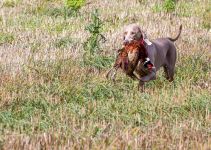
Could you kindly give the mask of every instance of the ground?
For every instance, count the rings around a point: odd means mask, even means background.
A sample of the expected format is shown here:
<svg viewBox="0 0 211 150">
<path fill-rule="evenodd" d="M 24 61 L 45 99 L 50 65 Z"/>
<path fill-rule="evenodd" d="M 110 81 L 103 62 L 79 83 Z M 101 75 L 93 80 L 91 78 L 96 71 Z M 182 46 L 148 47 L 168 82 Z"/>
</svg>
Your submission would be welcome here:
<svg viewBox="0 0 211 150">
<path fill-rule="evenodd" d="M 210 25 L 211 15 L 210 0 L 178 1 L 172 5 L 171 0 L 142 1 L 134 0 L 91 0 L 86 2 L 77 13 L 65 14 L 63 0 L 2 0 L 0 4 L 0 149 L 112 149 L 211 149 L 211 33 Z M 122 31 L 124 26 L 131 23 L 138 23 L 151 40 L 160 37 L 175 37 L 179 30 L 179 25 L 183 24 L 183 30 L 180 38 L 175 43 L 177 50 L 177 58 L 175 80 L 171 83 L 165 80 L 162 69 L 158 72 L 157 80 L 146 83 L 146 90 L 143 94 L 137 91 L 138 81 L 134 81 L 119 71 L 116 83 L 106 79 L 105 75 L 114 60 L 115 51 L 122 46 Z M 84 44 L 91 35 L 85 28 L 93 21 L 91 16 L 95 9 L 98 9 L 99 16 L 103 24 L 100 33 L 106 38 L 105 42 L 98 43 L 100 51 L 97 56 L 93 58 L 94 65 L 85 65 L 84 60 Z"/>
</svg>

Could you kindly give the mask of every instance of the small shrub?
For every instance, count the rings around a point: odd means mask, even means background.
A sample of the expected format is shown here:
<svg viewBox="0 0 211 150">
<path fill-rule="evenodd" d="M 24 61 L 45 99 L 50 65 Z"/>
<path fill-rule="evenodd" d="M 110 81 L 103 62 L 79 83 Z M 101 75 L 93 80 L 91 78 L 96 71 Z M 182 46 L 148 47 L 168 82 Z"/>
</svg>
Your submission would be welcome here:
<svg viewBox="0 0 211 150">
<path fill-rule="evenodd" d="M 102 56 L 100 56 L 101 51 L 102 52 L 100 48 L 100 42 L 103 40 L 105 40 L 105 38 L 101 33 L 102 28 L 103 24 L 99 17 L 98 12 L 96 9 L 92 14 L 92 20 L 91 24 L 90 24 L 84 29 L 87 30 L 91 34 L 89 38 L 87 40 L 83 45 L 84 49 L 83 60 L 85 65 L 94 66 L 98 68 L 101 68 L 105 66 L 105 60 L 107 60 L 107 58 Z"/>
<path fill-rule="evenodd" d="M 176 7 L 176 3 L 175 0 L 165 0 L 163 6 L 163 7 L 166 12 L 170 12 L 174 11 Z"/>
<path fill-rule="evenodd" d="M 85 3 L 85 0 L 66 0 L 65 3 L 66 7 L 69 9 L 75 10 L 79 10 Z"/>
<path fill-rule="evenodd" d="M 7 43 L 11 44 L 14 40 L 14 36 L 12 34 L 4 33 L 0 33 L 0 45 Z"/>
<path fill-rule="evenodd" d="M 86 1 L 84 0 L 65 0 L 64 9 L 64 17 L 66 20 L 67 16 L 75 16 L 73 15 L 77 16 L 79 9 L 84 5 Z"/>
<path fill-rule="evenodd" d="M 166 0 L 161 4 L 155 4 L 153 8 L 152 9 L 153 12 L 162 12 L 160 11 L 170 12 L 174 11 L 176 8 L 176 4 L 175 0 Z"/>
</svg>

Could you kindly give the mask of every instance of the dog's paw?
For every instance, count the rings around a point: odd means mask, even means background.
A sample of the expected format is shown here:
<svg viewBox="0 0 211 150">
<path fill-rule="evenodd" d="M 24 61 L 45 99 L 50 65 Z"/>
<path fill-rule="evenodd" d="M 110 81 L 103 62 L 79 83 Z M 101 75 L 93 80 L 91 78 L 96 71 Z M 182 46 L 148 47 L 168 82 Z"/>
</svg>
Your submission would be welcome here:
<svg viewBox="0 0 211 150">
<path fill-rule="evenodd" d="M 140 79 L 142 82 L 146 82 L 150 80 L 148 76 L 144 76 L 146 77 L 141 77 Z"/>
<path fill-rule="evenodd" d="M 140 79 L 138 86 L 138 92 L 139 90 L 142 94 L 144 91 L 144 81 L 143 83 Z"/>
</svg>

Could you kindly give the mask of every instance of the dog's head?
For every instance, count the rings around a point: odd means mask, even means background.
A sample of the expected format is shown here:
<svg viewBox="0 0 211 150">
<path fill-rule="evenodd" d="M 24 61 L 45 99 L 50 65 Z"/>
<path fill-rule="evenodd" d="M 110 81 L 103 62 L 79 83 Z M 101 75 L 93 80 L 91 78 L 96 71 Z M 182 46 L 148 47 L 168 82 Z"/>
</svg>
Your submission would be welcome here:
<svg viewBox="0 0 211 150">
<path fill-rule="evenodd" d="M 126 44 L 131 43 L 133 41 L 139 41 L 143 39 L 143 34 L 139 26 L 135 24 L 131 24 L 127 26 L 126 26 L 124 30 L 123 41 L 124 39 L 123 43 Z"/>
</svg>

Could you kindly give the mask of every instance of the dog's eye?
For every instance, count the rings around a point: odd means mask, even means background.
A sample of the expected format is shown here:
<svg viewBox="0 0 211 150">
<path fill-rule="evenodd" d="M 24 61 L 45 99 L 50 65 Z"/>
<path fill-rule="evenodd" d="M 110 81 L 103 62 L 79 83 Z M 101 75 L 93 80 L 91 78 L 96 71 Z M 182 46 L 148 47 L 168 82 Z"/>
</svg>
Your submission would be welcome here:
<svg viewBox="0 0 211 150">
<path fill-rule="evenodd" d="M 136 34 L 134 33 L 136 32 L 131 32 L 132 35 Z"/>
</svg>

